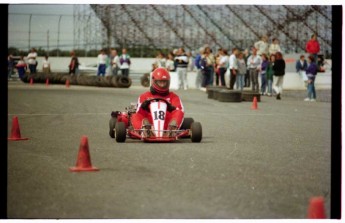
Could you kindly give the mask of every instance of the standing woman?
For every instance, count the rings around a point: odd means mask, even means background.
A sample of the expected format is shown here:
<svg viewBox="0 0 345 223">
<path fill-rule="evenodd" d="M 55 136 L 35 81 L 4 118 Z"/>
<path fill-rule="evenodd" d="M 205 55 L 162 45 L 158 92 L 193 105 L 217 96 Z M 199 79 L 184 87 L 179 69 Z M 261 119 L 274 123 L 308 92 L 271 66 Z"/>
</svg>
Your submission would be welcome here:
<svg viewBox="0 0 345 223">
<path fill-rule="evenodd" d="M 281 100 L 281 96 L 283 89 L 283 84 L 285 72 L 285 67 L 286 65 L 281 52 L 277 52 L 276 55 L 276 59 L 273 67 L 275 79 L 274 77 L 274 86 L 273 88 L 277 94 L 276 98 L 277 100 Z"/>
<path fill-rule="evenodd" d="M 304 100 L 307 101 L 311 101 L 315 102 L 316 100 L 315 84 L 315 80 L 317 73 L 317 64 L 314 62 L 315 60 L 312 54 L 309 56 L 308 57 L 308 66 L 306 70 L 306 74 L 308 78 L 307 84 L 308 82 L 307 89 L 308 97 Z"/>
<path fill-rule="evenodd" d="M 225 87 L 226 86 L 225 79 L 225 75 L 227 68 L 228 63 L 228 59 L 227 50 L 225 49 L 221 49 L 220 54 L 221 55 L 219 61 L 219 72 L 220 82 L 221 86 Z M 218 82 L 216 82 L 217 84 L 218 86 Z"/>
</svg>

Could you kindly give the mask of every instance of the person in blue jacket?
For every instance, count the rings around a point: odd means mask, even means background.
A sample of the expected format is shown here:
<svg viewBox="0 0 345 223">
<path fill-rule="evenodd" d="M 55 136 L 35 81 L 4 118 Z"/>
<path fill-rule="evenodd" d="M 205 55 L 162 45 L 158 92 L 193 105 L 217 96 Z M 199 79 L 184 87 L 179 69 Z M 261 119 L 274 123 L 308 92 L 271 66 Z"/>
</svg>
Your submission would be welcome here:
<svg viewBox="0 0 345 223">
<path fill-rule="evenodd" d="M 308 78 L 307 92 L 308 97 L 304 99 L 306 100 L 304 101 L 310 101 L 315 102 L 316 100 L 315 81 L 315 80 L 317 73 L 318 68 L 316 63 L 314 61 L 314 57 L 315 56 L 312 55 L 308 56 L 308 66 L 306 70 L 306 74 Z"/>
</svg>

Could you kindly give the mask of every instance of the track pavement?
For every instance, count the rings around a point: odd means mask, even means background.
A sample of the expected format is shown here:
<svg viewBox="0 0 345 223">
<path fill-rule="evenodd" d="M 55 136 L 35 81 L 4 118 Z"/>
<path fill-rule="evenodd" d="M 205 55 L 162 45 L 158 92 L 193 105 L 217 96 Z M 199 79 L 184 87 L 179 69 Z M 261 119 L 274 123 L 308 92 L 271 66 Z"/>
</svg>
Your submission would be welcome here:
<svg viewBox="0 0 345 223">
<path fill-rule="evenodd" d="M 275 98 L 263 97 L 258 106 L 259 110 L 251 110 L 251 102 L 233 103 L 223 103 L 207 98 L 206 93 L 198 90 L 178 91 L 184 105 L 187 116 L 201 122 L 203 127 L 203 139 L 201 143 L 192 143 L 187 139 L 168 144 L 153 144 L 130 140 L 123 144 L 118 144 L 108 136 L 108 124 L 111 110 L 122 110 L 132 102 L 136 102 L 138 95 L 147 89 L 138 86 L 125 89 L 103 88 L 72 86 L 68 89 L 60 85 L 27 85 L 15 82 L 9 83 L 8 130 L 10 132 L 12 117 L 18 116 L 22 136 L 29 137 L 28 141 L 8 141 L 8 218 L 67 219 L 71 218 L 122 219 L 236 219 L 306 218 L 309 201 L 312 196 L 324 196 L 328 217 L 329 215 L 331 127 L 331 104 L 322 102 L 309 103 L 292 98 L 283 98 L 279 102 Z M 68 171 L 69 167 L 75 166 L 80 140 L 84 134 L 88 137 L 92 164 L 101 170 L 97 172 L 73 173 Z"/>
</svg>

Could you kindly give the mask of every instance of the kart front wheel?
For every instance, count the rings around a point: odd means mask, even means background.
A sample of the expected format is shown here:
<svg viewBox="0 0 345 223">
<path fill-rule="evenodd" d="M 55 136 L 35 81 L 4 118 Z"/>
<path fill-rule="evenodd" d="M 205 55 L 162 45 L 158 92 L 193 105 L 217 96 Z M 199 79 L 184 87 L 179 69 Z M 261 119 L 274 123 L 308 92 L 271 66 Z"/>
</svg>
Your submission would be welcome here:
<svg viewBox="0 0 345 223">
<path fill-rule="evenodd" d="M 191 130 L 190 128 L 191 134 L 191 141 L 194 142 L 200 142 L 202 139 L 202 127 L 200 122 L 193 122 L 191 125 Z"/>
<path fill-rule="evenodd" d="M 123 143 L 121 142 L 125 142 L 126 138 L 126 130 L 125 123 L 123 122 L 117 122 L 115 128 L 115 138 L 116 142 Z"/>
<path fill-rule="evenodd" d="M 117 118 L 111 117 L 111 119 L 109 121 L 109 134 L 111 138 L 115 138 L 115 131 L 114 131 L 117 120 Z"/>
</svg>

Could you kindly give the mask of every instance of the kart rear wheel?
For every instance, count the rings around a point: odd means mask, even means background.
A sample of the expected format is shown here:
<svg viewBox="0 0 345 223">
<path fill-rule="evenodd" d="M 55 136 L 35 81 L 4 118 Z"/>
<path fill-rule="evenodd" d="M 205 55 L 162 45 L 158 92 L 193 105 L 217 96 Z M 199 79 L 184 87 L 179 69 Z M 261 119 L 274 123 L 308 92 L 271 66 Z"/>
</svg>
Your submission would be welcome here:
<svg viewBox="0 0 345 223">
<path fill-rule="evenodd" d="M 111 119 L 109 121 L 109 134 L 111 138 L 115 138 L 115 128 L 117 120 L 117 118 L 111 117 Z"/>
<path fill-rule="evenodd" d="M 126 138 L 126 130 L 125 123 L 123 122 L 117 122 L 115 126 L 115 136 L 116 142 L 122 143 L 125 142 Z"/>
<path fill-rule="evenodd" d="M 200 122 L 193 122 L 191 125 L 191 141 L 194 142 L 200 142 L 202 139 L 202 127 Z"/>
</svg>

